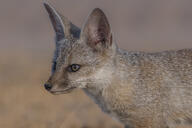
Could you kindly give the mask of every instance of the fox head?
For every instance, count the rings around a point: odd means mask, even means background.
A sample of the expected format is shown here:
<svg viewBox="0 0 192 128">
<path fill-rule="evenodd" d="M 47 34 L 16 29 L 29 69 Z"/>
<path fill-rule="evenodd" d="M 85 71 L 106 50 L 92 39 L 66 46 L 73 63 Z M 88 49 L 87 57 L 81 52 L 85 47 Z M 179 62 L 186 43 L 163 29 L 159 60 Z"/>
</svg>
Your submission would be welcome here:
<svg viewBox="0 0 192 128">
<path fill-rule="evenodd" d="M 113 39 L 110 26 L 108 21 L 105 15 L 102 10 L 97 8 L 92 11 L 81 30 L 76 26 L 70 22 L 67 18 L 61 15 L 51 6 L 47 3 L 43 3 L 48 13 L 54 29 L 56 36 L 55 40 L 56 44 L 56 48 L 54 54 L 52 68 L 52 72 L 50 77 L 44 86 L 49 91 L 54 94 L 60 94 L 69 92 L 77 88 L 87 88 L 96 87 L 98 88 L 109 82 L 113 73 L 111 69 L 112 69 L 115 63 L 114 58 L 117 47 L 115 43 L 113 43 Z"/>
</svg>

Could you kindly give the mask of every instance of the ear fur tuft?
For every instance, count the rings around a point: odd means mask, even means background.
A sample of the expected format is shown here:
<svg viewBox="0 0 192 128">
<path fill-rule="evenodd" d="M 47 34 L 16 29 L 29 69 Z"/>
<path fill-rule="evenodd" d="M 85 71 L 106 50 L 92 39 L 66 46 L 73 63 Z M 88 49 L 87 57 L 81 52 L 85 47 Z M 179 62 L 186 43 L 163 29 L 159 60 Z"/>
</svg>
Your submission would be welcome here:
<svg viewBox="0 0 192 128">
<path fill-rule="evenodd" d="M 95 8 L 91 13 L 88 18 L 85 24 L 81 34 L 82 35 L 84 39 L 86 39 L 87 44 L 93 47 L 95 47 L 97 45 L 101 45 L 105 47 L 109 47 L 111 44 L 111 40 L 112 36 L 111 33 L 111 29 L 108 21 L 107 18 L 102 10 L 98 8 Z"/>
</svg>

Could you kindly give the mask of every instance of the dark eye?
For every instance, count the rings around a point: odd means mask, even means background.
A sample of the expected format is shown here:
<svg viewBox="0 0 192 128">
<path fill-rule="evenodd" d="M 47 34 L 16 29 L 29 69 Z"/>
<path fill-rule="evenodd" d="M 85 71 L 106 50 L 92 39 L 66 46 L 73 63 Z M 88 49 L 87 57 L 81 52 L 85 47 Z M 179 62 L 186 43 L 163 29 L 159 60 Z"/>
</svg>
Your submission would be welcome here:
<svg viewBox="0 0 192 128">
<path fill-rule="evenodd" d="M 73 64 L 69 66 L 68 69 L 69 72 L 75 72 L 79 70 L 80 69 L 80 65 L 76 64 Z"/>
</svg>

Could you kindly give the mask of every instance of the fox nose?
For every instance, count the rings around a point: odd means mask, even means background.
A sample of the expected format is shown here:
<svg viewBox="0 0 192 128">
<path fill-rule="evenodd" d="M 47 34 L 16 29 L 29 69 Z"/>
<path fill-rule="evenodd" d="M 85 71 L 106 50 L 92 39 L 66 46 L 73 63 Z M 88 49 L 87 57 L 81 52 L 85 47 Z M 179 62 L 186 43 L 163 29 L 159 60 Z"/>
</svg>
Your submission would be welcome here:
<svg viewBox="0 0 192 128">
<path fill-rule="evenodd" d="M 51 91 L 52 85 L 48 83 L 47 83 L 44 84 L 45 89 L 49 91 L 50 89 Z"/>
</svg>

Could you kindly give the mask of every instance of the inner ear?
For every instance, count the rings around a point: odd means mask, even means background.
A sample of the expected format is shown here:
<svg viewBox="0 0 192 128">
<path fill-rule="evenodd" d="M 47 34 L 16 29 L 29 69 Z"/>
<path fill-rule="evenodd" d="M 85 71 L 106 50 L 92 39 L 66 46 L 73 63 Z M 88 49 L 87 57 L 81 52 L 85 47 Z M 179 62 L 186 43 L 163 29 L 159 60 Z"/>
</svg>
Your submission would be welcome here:
<svg viewBox="0 0 192 128">
<path fill-rule="evenodd" d="M 89 42 L 95 44 L 93 45 L 97 45 L 99 43 L 104 43 L 108 41 L 109 37 L 109 33 L 110 31 L 108 27 L 106 27 L 106 25 L 104 21 L 103 22 L 101 18 L 96 25 L 95 23 L 95 27 L 94 24 L 92 27 L 92 24 L 89 24 L 88 35 L 88 40 Z"/>
<path fill-rule="evenodd" d="M 111 45 L 111 37 L 112 39 L 111 33 L 110 26 L 106 16 L 105 15 L 101 9 L 97 8 L 93 10 L 93 11 L 88 18 L 88 19 L 83 29 L 82 34 L 83 38 L 85 38 L 88 45 L 95 47 L 97 45 L 101 45 L 105 47 L 107 47 Z"/>
</svg>

